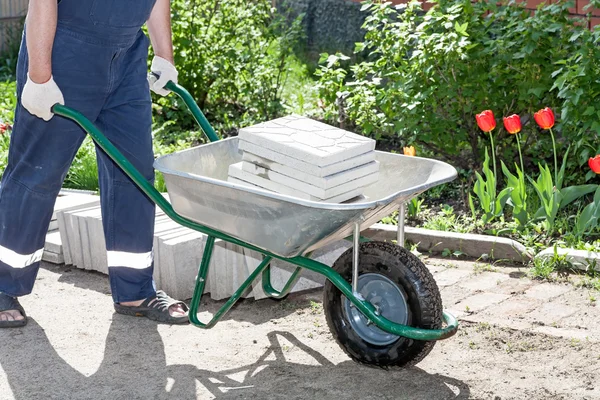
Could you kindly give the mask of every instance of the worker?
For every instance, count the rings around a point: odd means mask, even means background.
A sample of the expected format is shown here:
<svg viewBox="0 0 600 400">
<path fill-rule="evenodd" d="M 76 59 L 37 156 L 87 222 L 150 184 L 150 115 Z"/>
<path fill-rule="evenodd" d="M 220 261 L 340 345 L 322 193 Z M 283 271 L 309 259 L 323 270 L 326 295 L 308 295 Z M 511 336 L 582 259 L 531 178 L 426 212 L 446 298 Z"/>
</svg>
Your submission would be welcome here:
<svg viewBox="0 0 600 400">
<path fill-rule="evenodd" d="M 46 236 L 56 199 L 68 170 L 86 134 L 75 122 L 53 114 L 52 105 L 63 104 L 75 108 L 96 125 L 150 183 L 154 181 L 150 89 L 163 96 L 169 93 L 164 87 L 168 81 L 177 82 L 178 72 L 174 68 L 169 0 L 30 0 L 17 67 L 17 103 L 7 165 L 0 186 L 0 328 L 22 326 L 27 323 L 27 315 L 17 298 L 31 293 L 38 273 Z M 101 149 L 97 149 L 100 195 L 110 283 L 115 311 L 122 314 L 147 317 L 160 322 L 176 324 L 188 322 L 188 306 L 156 289 L 153 279 L 153 236 L 155 206 Z M 150 69 L 160 79 L 148 80 L 147 60 L 150 40 L 155 54 Z M 146 22 L 150 39 L 140 29 Z M 57 305 L 57 315 L 64 305 Z"/>
</svg>

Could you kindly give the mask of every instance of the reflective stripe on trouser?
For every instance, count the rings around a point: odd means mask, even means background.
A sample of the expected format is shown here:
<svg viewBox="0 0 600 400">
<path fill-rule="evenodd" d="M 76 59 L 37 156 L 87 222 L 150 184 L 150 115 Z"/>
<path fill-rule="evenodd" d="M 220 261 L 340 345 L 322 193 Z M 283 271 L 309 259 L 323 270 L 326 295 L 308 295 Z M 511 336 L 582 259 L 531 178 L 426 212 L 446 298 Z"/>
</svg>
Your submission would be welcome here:
<svg viewBox="0 0 600 400">
<path fill-rule="evenodd" d="M 59 20 L 52 56 L 53 75 L 65 98 L 65 104 L 80 111 L 97 126 L 149 181 L 154 180 L 151 128 L 151 98 L 146 78 L 148 40 L 139 28 L 151 10 L 154 0 L 143 0 L 140 9 L 133 8 L 127 11 L 131 16 L 119 15 L 116 20 L 110 15 L 98 15 L 102 7 L 95 10 L 98 23 L 91 24 L 86 17 L 93 15 L 96 2 L 89 0 L 62 0 L 59 9 Z M 15 296 L 26 295 L 32 291 L 55 201 L 69 167 L 86 134 L 76 124 L 61 117 L 55 117 L 46 122 L 32 115 L 22 107 L 20 98 L 27 75 L 28 60 L 24 37 L 17 69 L 17 93 L 18 101 L 10 146 L 8 164 L 0 185 L 0 291 Z M 104 233 L 110 263 L 109 270 L 111 290 L 115 302 L 138 300 L 155 294 L 153 279 L 152 248 L 155 206 L 101 150 L 97 153 Z"/>
</svg>

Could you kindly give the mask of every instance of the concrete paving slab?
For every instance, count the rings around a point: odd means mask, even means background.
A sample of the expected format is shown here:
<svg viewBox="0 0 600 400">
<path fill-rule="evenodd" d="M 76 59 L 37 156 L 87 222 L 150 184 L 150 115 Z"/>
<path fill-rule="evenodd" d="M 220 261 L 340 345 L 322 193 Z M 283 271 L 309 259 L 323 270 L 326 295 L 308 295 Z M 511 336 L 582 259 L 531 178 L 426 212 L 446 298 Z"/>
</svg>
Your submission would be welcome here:
<svg viewBox="0 0 600 400">
<path fill-rule="evenodd" d="M 327 199 L 321 199 L 289 187 L 249 174 L 247 174 L 245 179 L 250 179 L 255 182 L 260 182 L 259 184 L 251 183 L 243 179 L 241 179 L 231 176 L 228 177 L 228 181 L 234 183 L 262 189 L 302 199 L 320 202 L 333 203 L 340 203 L 359 198 L 364 188 L 359 188 L 349 192 Z"/>
<path fill-rule="evenodd" d="M 468 276 L 473 274 L 469 271 L 453 268 L 449 268 L 435 275 L 435 279 L 437 283 L 440 287 L 452 285 L 462 280 L 465 280 Z"/>
<path fill-rule="evenodd" d="M 328 189 L 323 189 L 313 185 L 252 164 L 253 167 L 245 169 L 243 166 L 244 162 L 234 164 L 230 165 L 229 170 L 230 175 L 238 179 L 259 185 L 266 185 L 268 180 L 275 189 L 279 184 L 284 186 L 283 190 L 296 190 L 303 193 L 308 194 L 322 200 L 330 199 L 365 187 L 376 182 L 379 176 L 378 172 L 370 174 Z"/>
<path fill-rule="evenodd" d="M 350 132 L 304 117 L 292 115 L 265 122 L 260 124 L 240 129 L 239 136 L 240 140 L 283 154 L 287 156 L 313 164 L 320 167 L 326 166 L 375 150 L 375 140 Z M 244 150 L 242 145 L 239 149 Z"/>
<path fill-rule="evenodd" d="M 552 301 L 548 302 L 545 302 L 527 314 L 527 317 L 545 325 L 551 325 L 566 317 L 570 316 L 576 313 L 579 309 L 576 307 L 569 306 L 564 304 L 560 301 Z"/>
<path fill-rule="evenodd" d="M 484 293 L 479 293 L 464 299 L 460 302 L 456 304 L 453 308 L 459 310 L 463 310 L 469 312 L 477 312 L 482 310 L 488 307 L 501 302 L 505 300 L 511 296 L 508 295 L 498 294 L 487 292 L 482 292 Z"/>
<path fill-rule="evenodd" d="M 548 300 L 561 295 L 573 289 L 571 285 L 565 284 L 564 285 L 548 283 L 541 283 L 543 284 L 536 285 L 532 287 L 525 292 L 525 296 L 540 300 Z"/>
<path fill-rule="evenodd" d="M 64 255 L 61 253 L 56 253 L 48 251 L 43 251 L 42 261 L 48 262 L 54 264 L 63 264 L 64 262 Z"/>
<path fill-rule="evenodd" d="M 62 244 L 59 230 L 49 231 L 46 236 L 44 249 L 47 251 L 58 254 L 62 254 Z"/>
<path fill-rule="evenodd" d="M 242 159 L 248 161 L 250 157 L 248 154 L 255 155 L 304 172 L 319 177 L 323 177 L 327 176 L 348 170 L 352 168 L 366 164 L 375 160 L 376 156 L 375 152 L 370 152 L 354 157 L 323 167 L 312 164 L 303 160 L 299 160 L 245 141 L 239 140 L 239 149 L 244 152 Z"/>
<path fill-rule="evenodd" d="M 258 156 L 248 153 L 244 154 L 244 160 L 242 165 L 244 170 L 254 174 L 258 173 L 258 167 L 260 167 L 300 181 L 305 182 L 322 189 L 328 189 L 371 174 L 375 173 L 379 171 L 379 161 L 374 161 L 331 175 L 323 177 L 319 177 Z"/>
<path fill-rule="evenodd" d="M 458 285 L 471 290 L 488 290 L 497 286 L 502 282 L 511 279 L 506 274 L 491 272 L 482 272 L 471 277 L 458 283 Z"/>
</svg>

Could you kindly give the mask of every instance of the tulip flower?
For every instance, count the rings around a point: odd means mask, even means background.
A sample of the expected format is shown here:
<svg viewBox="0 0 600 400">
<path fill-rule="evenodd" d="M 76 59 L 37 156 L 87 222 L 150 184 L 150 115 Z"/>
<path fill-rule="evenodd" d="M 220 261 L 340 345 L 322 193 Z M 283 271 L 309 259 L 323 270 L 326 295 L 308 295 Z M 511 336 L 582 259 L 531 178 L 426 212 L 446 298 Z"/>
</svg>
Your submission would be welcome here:
<svg viewBox="0 0 600 400">
<path fill-rule="evenodd" d="M 503 122 L 506 129 L 510 134 L 514 134 L 516 136 L 518 149 L 520 158 L 521 165 L 521 169 L 524 174 L 524 168 L 520 142 L 518 134 L 522 128 L 520 117 L 516 114 L 514 114 L 503 118 Z"/>
<path fill-rule="evenodd" d="M 518 115 L 514 114 L 512 116 L 506 117 L 503 118 L 503 122 L 506 129 L 510 134 L 516 134 L 520 132 L 522 127 L 520 118 Z"/>
<path fill-rule="evenodd" d="M 552 129 L 554 125 L 555 121 L 554 112 L 548 107 L 543 108 L 545 109 L 540 110 L 534 114 L 534 118 L 536 122 L 541 128 L 545 130 L 549 130 L 552 138 L 554 154 L 555 172 L 555 185 L 558 181 L 558 167 L 556 151 L 556 147 L 554 135 Z"/>
<path fill-rule="evenodd" d="M 404 147 L 403 149 L 404 155 L 411 156 L 416 156 L 416 150 L 413 145 L 408 147 Z"/>
<path fill-rule="evenodd" d="M 543 130 L 550 129 L 554 126 L 555 120 L 553 111 L 548 107 L 538 111 L 538 112 L 534 113 L 534 118 L 536 122 Z"/>
<path fill-rule="evenodd" d="M 593 157 L 588 160 L 588 164 L 590 168 L 594 173 L 599 174 L 600 174 L 600 154 L 599 154 L 594 157 Z"/>
<path fill-rule="evenodd" d="M 476 115 L 476 120 L 478 125 L 481 130 L 487 133 L 491 132 L 496 126 L 495 116 L 491 110 L 486 110 L 481 113 Z"/>
<path fill-rule="evenodd" d="M 0 122 L 0 134 L 3 134 L 9 130 L 9 126 L 10 125 L 6 124 Z"/>
<path fill-rule="evenodd" d="M 497 176 L 496 164 L 494 143 L 493 141 L 493 137 L 491 133 L 496 126 L 496 121 L 493 112 L 490 110 L 486 110 L 476 115 L 476 120 L 478 125 L 481 130 L 489 134 L 490 136 L 492 151 L 492 158 L 494 171 L 494 175 Z"/>
</svg>

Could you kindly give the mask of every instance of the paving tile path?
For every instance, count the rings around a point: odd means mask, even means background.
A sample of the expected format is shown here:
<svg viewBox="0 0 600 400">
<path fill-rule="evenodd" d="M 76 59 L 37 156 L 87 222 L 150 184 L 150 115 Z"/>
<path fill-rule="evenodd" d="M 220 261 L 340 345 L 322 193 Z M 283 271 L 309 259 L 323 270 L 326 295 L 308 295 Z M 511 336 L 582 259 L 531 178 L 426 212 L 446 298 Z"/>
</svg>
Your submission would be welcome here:
<svg viewBox="0 0 600 400">
<path fill-rule="evenodd" d="M 600 399 L 598 351 L 600 310 L 595 304 L 593 292 L 567 284 L 545 283 L 528 279 L 524 269 L 496 267 L 478 263 L 452 260 L 424 259 L 440 286 L 445 307 L 460 316 L 461 326 L 457 335 L 436 345 L 430 355 L 415 368 L 388 371 L 365 367 L 352 361 L 342 352 L 329 332 L 322 309 L 322 288 L 292 295 L 284 300 L 242 301 L 212 330 L 201 330 L 191 326 L 165 326 L 143 319 L 114 314 L 106 275 L 45 263 L 39 273 L 34 293 L 21 299 L 31 319 L 27 327 L 0 331 L 0 400 L 77 399 L 385 399 L 435 400 L 456 399 L 530 400 L 547 399 Z M 202 299 L 202 309 L 214 313 L 224 302 Z M 205 311 L 201 316 L 206 321 L 210 315 Z"/>
</svg>

